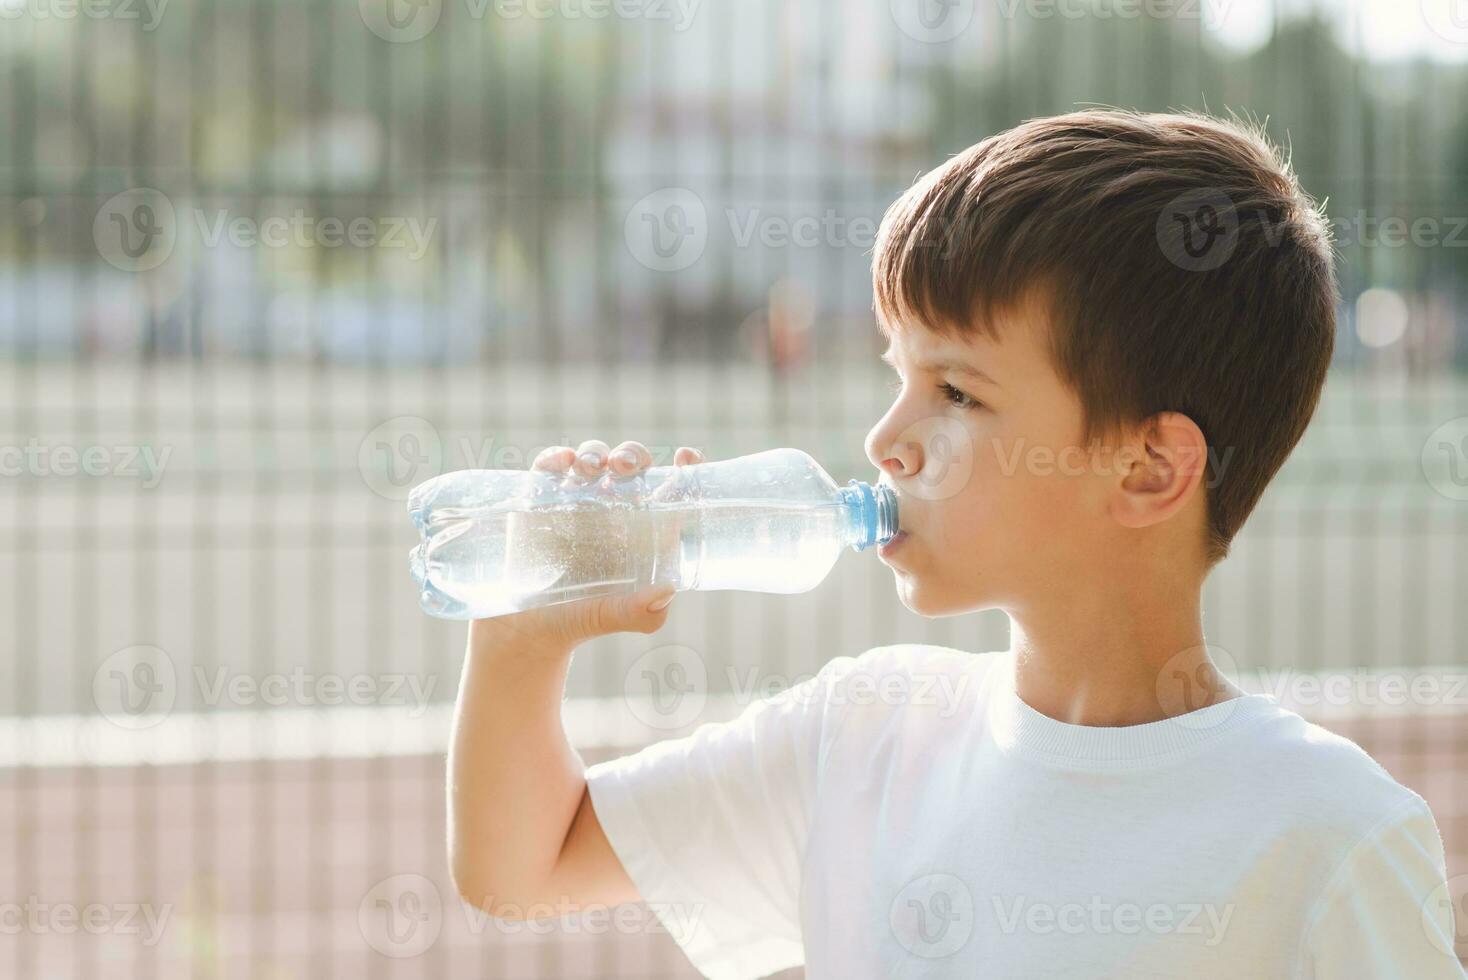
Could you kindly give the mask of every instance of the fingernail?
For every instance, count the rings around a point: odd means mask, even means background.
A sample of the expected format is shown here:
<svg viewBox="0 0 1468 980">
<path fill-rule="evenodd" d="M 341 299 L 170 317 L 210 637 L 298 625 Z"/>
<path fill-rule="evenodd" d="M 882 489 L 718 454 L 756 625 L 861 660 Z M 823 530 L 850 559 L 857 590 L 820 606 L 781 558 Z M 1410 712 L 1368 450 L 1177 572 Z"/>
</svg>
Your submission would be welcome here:
<svg viewBox="0 0 1468 980">
<path fill-rule="evenodd" d="M 623 450 L 615 452 L 612 458 L 621 464 L 629 466 L 635 465 L 636 461 L 636 456 L 630 451 Z"/>
<path fill-rule="evenodd" d="M 675 589 L 664 596 L 651 602 L 647 607 L 648 611 L 653 612 L 660 611 L 669 605 L 676 594 Z"/>
<path fill-rule="evenodd" d="M 578 458 L 585 466 L 594 468 L 599 467 L 602 463 L 602 454 L 594 452 L 581 453 Z"/>
</svg>

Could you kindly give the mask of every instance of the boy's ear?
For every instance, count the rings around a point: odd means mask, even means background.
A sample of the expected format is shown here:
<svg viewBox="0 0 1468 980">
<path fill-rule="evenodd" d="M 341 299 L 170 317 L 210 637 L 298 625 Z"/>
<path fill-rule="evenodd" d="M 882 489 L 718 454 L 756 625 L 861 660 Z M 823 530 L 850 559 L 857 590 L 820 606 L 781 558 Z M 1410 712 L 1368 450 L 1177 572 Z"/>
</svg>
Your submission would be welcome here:
<svg viewBox="0 0 1468 980">
<path fill-rule="evenodd" d="M 1207 443 L 1202 431 L 1192 419 L 1180 412 L 1162 412 L 1150 417 L 1137 427 L 1118 455 L 1119 482 L 1110 502 L 1109 514 L 1125 527 L 1141 528 L 1162 522 L 1184 507 L 1194 490 L 1202 483 L 1207 463 Z"/>
</svg>

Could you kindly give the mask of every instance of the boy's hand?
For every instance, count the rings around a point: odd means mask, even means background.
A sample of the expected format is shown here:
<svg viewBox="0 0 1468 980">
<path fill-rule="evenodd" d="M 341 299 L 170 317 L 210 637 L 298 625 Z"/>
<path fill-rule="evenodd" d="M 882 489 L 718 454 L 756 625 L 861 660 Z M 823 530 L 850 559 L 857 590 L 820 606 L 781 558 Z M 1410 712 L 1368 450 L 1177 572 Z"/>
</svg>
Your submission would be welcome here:
<svg viewBox="0 0 1468 980">
<path fill-rule="evenodd" d="M 668 605 L 676 591 L 672 585 L 660 584 L 626 595 L 596 597 L 548 605 L 472 623 L 472 634 L 498 633 L 499 639 L 554 653 L 564 653 L 591 638 L 617 632 L 653 633 L 666 622 Z M 640 442 L 624 441 L 611 451 L 602 440 L 588 440 L 575 449 L 563 445 L 543 449 L 529 468 L 563 475 L 569 480 L 596 481 L 609 471 L 616 477 L 629 479 L 652 465 L 651 453 Z M 678 466 L 705 462 L 702 452 L 690 447 L 679 447 L 673 461 Z M 650 607 L 663 601 L 661 608 Z"/>
</svg>

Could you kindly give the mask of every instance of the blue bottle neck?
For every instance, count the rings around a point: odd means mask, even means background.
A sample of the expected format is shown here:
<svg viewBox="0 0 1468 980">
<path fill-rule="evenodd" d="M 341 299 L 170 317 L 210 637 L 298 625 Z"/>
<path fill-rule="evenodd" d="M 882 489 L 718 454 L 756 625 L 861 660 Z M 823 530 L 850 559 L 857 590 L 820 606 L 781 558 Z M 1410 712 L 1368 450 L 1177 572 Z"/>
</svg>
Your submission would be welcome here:
<svg viewBox="0 0 1468 980">
<path fill-rule="evenodd" d="M 884 543 L 896 534 L 898 528 L 896 495 L 888 485 L 875 486 L 853 479 L 840 489 L 842 503 L 846 510 L 846 543 L 858 552 Z"/>
</svg>

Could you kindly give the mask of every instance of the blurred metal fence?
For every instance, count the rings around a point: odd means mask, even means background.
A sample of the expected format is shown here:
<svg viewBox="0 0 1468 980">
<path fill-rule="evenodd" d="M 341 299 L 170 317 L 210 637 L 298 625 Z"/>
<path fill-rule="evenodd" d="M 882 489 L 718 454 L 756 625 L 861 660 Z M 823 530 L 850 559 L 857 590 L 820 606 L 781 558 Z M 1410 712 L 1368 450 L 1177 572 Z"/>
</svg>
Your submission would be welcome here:
<svg viewBox="0 0 1468 980">
<path fill-rule="evenodd" d="M 1207 588 L 1209 642 L 1369 749 L 1432 803 L 1448 846 L 1457 901 L 1468 891 L 1464 694 L 1468 491 L 1468 234 L 1468 67 L 1450 58 L 1384 59 L 1371 49 L 1364 4 L 1237 4 L 1233 18 L 1053 16 L 1028 3 L 624 3 L 363 0 L 68 6 L 61 0 L 0 1 L 0 430 L 0 548 L 12 587 L 0 593 L 8 684 L 0 685 L 3 910 L 0 961 L 12 976 L 689 976 L 688 968 L 646 911 L 620 926 L 515 930 L 459 909 L 442 868 L 442 753 L 464 630 L 420 615 L 407 575 L 406 489 L 439 471 L 473 465 L 524 466 L 537 447 L 595 437 L 703 447 L 716 459 L 785 444 L 809 449 L 840 479 L 871 476 L 860 442 L 886 400 L 867 278 L 871 236 L 885 206 L 913 177 L 969 143 L 1027 117 L 1089 104 L 1253 110 L 1291 147 L 1305 186 L 1329 201 L 1341 241 L 1343 302 L 1337 364 L 1314 426 Z M 605 637 L 577 654 L 567 720 L 589 760 L 666 733 L 635 712 L 636 664 L 677 643 L 708 665 L 708 721 L 741 684 L 789 684 L 835 656 L 905 639 L 992 650 L 1007 643 L 1002 615 L 924 622 L 900 607 L 884 569 L 865 556 L 844 559 L 821 589 L 801 596 L 687 594 L 657 637 Z M 1441 681 L 1436 694 L 1387 705 L 1377 685 L 1386 676 Z M 1323 673 L 1353 678 L 1340 704 L 1300 683 Z"/>
</svg>

